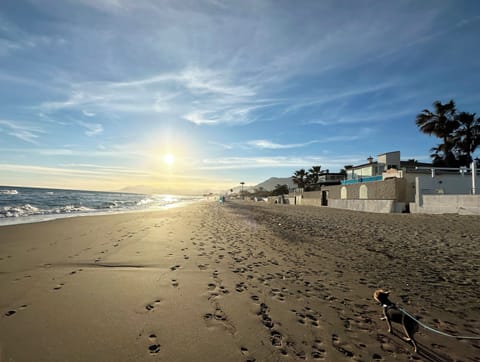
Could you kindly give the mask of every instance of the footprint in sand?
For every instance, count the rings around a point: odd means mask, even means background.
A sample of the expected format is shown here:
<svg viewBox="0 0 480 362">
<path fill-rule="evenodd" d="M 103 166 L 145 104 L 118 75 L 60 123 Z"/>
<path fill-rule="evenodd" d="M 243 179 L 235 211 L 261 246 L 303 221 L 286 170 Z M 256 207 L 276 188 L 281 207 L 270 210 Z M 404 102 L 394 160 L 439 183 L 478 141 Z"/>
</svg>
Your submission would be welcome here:
<svg viewBox="0 0 480 362">
<path fill-rule="evenodd" d="M 270 340 L 272 345 L 276 347 L 282 347 L 282 343 L 283 337 L 281 333 L 277 331 L 273 330 L 271 332 Z"/>
<path fill-rule="evenodd" d="M 148 349 L 151 355 L 152 354 L 157 354 L 159 351 L 160 353 L 160 344 L 156 343 L 157 336 L 153 333 L 148 337 L 151 344 L 149 345 Z"/>
<path fill-rule="evenodd" d="M 60 290 L 64 285 L 64 283 L 61 283 L 59 284 L 52 289 L 54 290 Z"/>
<path fill-rule="evenodd" d="M 316 339 L 314 342 L 314 344 L 312 346 L 312 351 L 311 355 L 313 359 L 325 359 L 326 355 L 326 351 L 323 347 L 323 343 L 320 339 Z"/>
<path fill-rule="evenodd" d="M 22 305 L 16 309 L 9 310 L 6 312 L 4 314 L 5 317 L 9 317 L 17 313 L 17 310 L 22 310 L 27 308 L 29 306 L 25 304 L 26 305 Z"/>
<path fill-rule="evenodd" d="M 272 288 L 270 292 L 270 295 L 274 298 L 280 301 L 285 301 L 285 295 L 281 292 L 283 291 L 287 291 L 286 288 L 282 288 L 282 290 L 281 290 L 277 288 Z"/>
<path fill-rule="evenodd" d="M 343 354 L 348 357 L 352 357 L 354 356 L 353 352 L 347 350 L 340 345 L 340 340 L 337 334 L 332 334 L 332 344 L 335 349 Z"/>
<path fill-rule="evenodd" d="M 145 308 L 148 311 L 150 311 L 154 309 L 156 307 L 154 306 L 158 304 L 162 301 L 159 299 L 158 299 L 153 302 L 146 305 Z"/>
<path fill-rule="evenodd" d="M 260 311 L 256 314 L 262 317 L 262 323 L 266 328 L 271 329 L 274 327 L 274 323 L 269 315 L 269 310 L 268 306 L 264 303 L 261 303 L 260 306 Z"/>
<path fill-rule="evenodd" d="M 236 286 L 236 291 L 240 293 L 246 290 L 247 289 L 244 283 L 245 282 L 240 282 L 242 283 L 237 283 Z"/>
<path fill-rule="evenodd" d="M 27 274 L 28 275 L 25 275 L 22 277 L 17 278 L 12 281 L 15 282 L 15 283 L 19 281 L 24 279 L 28 279 L 31 278 L 31 275 Z"/>
<path fill-rule="evenodd" d="M 173 279 L 171 280 L 172 284 L 171 282 L 172 287 L 176 287 L 175 288 L 179 286 L 179 284 L 176 279 Z"/>
<path fill-rule="evenodd" d="M 172 271 L 176 271 L 179 267 L 180 269 L 180 265 L 177 265 L 170 267 L 171 272 Z"/>
<path fill-rule="evenodd" d="M 78 272 L 80 272 L 84 270 L 80 268 L 81 269 L 74 270 L 69 273 L 69 275 L 73 275 L 77 273 Z"/>
<path fill-rule="evenodd" d="M 219 288 L 221 292 L 221 293 L 225 294 L 229 294 L 230 293 L 228 289 L 224 286 L 220 285 L 222 286 L 219 286 Z"/>
</svg>

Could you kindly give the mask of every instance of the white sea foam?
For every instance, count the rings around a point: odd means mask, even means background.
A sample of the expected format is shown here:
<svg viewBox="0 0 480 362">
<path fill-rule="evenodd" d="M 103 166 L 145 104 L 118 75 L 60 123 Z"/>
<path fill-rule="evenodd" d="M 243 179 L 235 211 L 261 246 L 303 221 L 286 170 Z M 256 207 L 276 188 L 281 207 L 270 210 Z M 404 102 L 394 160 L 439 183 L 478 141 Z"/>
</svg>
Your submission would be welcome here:
<svg viewBox="0 0 480 362">
<path fill-rule="evenodd" d="M 154 200 L 149 198 L 145 198 L 147 199 L 143 199 L 137 202 L 137 206 L 145 205 L 150 204 L 154 202 Z"/>
<path fill-rule="evenodd" d="M 0 211 L 0 218 L 11 217 L 15 217 L 28 216 L 42 214 L 41 210 L 29 204 L 26 204 L 22 206 L 12 207 L 3 207 Z"/>
<path fill-rule="evenodd" d="M 87 207 L 72 205 L 66 205 L 52 210 L 48 213 L 62 214 L 67 213 L 73 213 L 80 212 L 80 213 L 93 211 L 95 210 Z"/>
<path fill-rule="evenodd" d="M 14 189 L 7 186 L 0 186 L 0 226 L 31 222 L 36 222 L 68 217 L 78 216 L 105 215 L 120 213 L 167 209 L 168 208 L 182 206 L 199 200 L 201 198 L 170 195 L 154 194 L 150 195 L 113 193 L 67 190 L 55 190 L 28 188 L 18 188 Z"/>
<path fill-rule="evenodd" d="M 18 193 L 18 191 L 16 190 L 0 190 L 0 194 L 7 195 L 17 195 Z"/>
</svg>

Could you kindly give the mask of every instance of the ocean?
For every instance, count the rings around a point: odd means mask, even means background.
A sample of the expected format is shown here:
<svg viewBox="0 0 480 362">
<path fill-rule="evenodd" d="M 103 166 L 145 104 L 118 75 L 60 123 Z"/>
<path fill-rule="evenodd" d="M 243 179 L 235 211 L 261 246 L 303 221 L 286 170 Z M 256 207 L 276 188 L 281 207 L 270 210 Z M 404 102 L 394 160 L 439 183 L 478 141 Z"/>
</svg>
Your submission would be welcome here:
<svg viewBox="0 0 480 362">
<path fill-rule="evenodd" d="M 0 226 L 13 224 L 37 222 L 66 217 L 119 213 L 149 210 L 156 210 L 179 206 L 201 200 L 202 196 L 189 196 L 149 194 L 138 194 L 114 192 L 101 192 L 70 190 L 35 188 L 0 186 Z"/>
</svg>

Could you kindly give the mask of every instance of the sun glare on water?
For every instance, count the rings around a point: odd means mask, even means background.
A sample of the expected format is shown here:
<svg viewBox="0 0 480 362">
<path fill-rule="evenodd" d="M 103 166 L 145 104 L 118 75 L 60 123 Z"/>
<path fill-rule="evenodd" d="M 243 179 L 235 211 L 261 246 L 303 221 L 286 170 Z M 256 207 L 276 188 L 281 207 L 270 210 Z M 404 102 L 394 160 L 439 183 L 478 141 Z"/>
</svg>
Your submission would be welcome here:
<svg viewBox="0 0 480 362">
<path fill-rule="evenodd" d="M 175 163 L 175 159 L 174 155 L 168 153 L 164 155 L 163 158 L 164 163 L 168 165 L 173 165 L 174 161 Z"/>
</svg>

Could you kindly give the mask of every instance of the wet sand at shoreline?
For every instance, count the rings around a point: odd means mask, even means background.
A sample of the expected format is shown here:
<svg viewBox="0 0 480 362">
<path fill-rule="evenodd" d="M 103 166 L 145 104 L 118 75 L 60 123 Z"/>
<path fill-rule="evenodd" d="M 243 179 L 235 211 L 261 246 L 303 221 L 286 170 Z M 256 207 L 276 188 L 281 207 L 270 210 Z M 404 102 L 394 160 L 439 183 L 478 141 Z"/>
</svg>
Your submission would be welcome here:
<svg viewBox="0 0 480 362">
<path fill-rule="evenodd" d="M 381 320 L 381 308 L 371 297 L 376 288 L 390 289 L 392 300 L 433 328 L 455 335 L 480 335 L 480 216 L 371 214 L 315 207 L 237 202 L 228 202 L 223 206 L 210 201 L 165 211 L 56 220 L 42 223 L 0 227 L 0 361 L 85 361 L 89 360 L 118 361 L 286 361 L 291 360 L 368 361 L 375 360 L 480 361 L 480 341 L 448 338 L 421 328 L 416 335 L 419 353 L 400 338 L 402 332 L 399 325 L 394 325 L 394 335 L 388 334 L 386 322 Z"/>
</svg>

